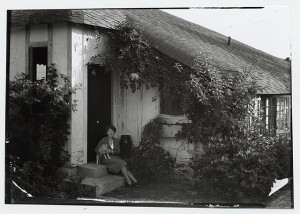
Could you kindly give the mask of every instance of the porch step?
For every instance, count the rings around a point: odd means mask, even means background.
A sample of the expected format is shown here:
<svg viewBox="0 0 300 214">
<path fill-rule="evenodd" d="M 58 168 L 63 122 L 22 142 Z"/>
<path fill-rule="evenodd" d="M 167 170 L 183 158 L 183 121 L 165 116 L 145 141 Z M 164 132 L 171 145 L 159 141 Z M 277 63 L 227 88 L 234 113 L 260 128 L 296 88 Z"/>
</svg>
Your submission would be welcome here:
<svg viewBox="0 0 300 214">
<path fill-rule="evenodd" d="M 92 163 L 88 163 L 77 167 L 77 175 L 82 177 L 91 178 L 97 178 L 101 177 L 106 176 L 108 175 L 108 171 L 106 166 L 99 164 Z"/>
<path fill-rule="evenodd" d="M 96 197 L 100 196 L 103 194 L 112 191 L 121 187 L 125 185 L 125 179 L 123 176 L 111 175 L 107 175 L 99 178 L 85 178 L 82 182 L 83 185 L 85 185 L 89 186 L 94 189 L 95 198 Z"/>
</svg>

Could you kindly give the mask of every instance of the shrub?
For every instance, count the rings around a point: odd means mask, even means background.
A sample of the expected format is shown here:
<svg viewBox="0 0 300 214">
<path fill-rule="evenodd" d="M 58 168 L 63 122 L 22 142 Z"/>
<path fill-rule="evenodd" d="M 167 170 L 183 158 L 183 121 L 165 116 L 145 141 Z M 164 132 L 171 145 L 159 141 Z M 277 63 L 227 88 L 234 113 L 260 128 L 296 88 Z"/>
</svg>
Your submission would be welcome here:
<svg viewBox="0 0 300 214">
<path fill-rule="evenodd" d="M 275 178 L 280 179 L 292 176 L 292 148 L 290 139 L 282 137 L 278 137 L 264 136 L 252 133 L 252 134 L 239 135 L 238 137 L 218 138 L 211 138 L 210 142 L 204 147 L 205 154 L 193 161 L 192 166 L 194 171 L 194 175 L 198 183 L 209 188 L 213 191 L 226 194 L 224 196 L 257 198 L 264 199 L 268 194 Z"/>
<path fill-rule="evenodd" d="M 68 139 L 69 131 L 69 127 L 68 120 L 70 116 L 71 109 L 75 110 L 75 104 L 69 99 L 74 90 L 66 77 L 62 75 L 64 84 L 57 84 L 57 72 L 53 65 L 47 69 L 47 79 L 33 82 L 28 79 L 27 75 L 23 74 L 15 78 L 15 80 L 10 82 L 9 89 L 9 117 L 8 130 L 10 150 L 10 154 L 18 157 L 25 161 L 37 161 L 47 165 L 48 169 L 54 168 L 63 164 L 67 157 L 62 155 L 64 146 Z"/>
<path fill-rule="evenodd" d="M 34 197 L 38 197 L 41 198 L 46 197 L 61 198 L 62 178 L 61 174 L 57 173 L 52 173 L 45 176 L 44 174 L 45 166 L 35 161 L 27 161 L 21 164 L 16 161 L 11 161 L 11 180 L 15 182 L 19 186 Z M 22 193 L 15 187 L 11 184 L 12 193 L 11 197 L 15 200 L 19 200 L 28 196 Z"/>
<path fill-rule="evenodd" d="M 50 174 L 46 177 L 44 174 L 45 167 L 41 163 L 31 161 L 27 161 L 19 167 L 20 164 L 16 163 L 16 161 L 11 161 L 11 178 L 17 185 L 36 198 L 43 198 L 66 199 L 75 199 L 78 197 L 91 197 L 93 189 L 87 186 L 81 185 L 81 182 L 84 178 L 76 176 L 70 177 L 70 181 L 65 181 L 64 178 L 65 178 L 64 174 L 59 171 L 54 172 Z M 27 195 L 22 192 L 17 187 L 10 183 L 11 195 L 11 199 L 21 201 L 28 197 Z"/>
<path fill-rule="evenodd" d="M 6 156 L 9 157 L 6 167 L 12 166 L 15 170 L 11 172 L 11 179 L 15 179 L 16 182 L 20 184 L 31 193 L 35 195 L 51 194 L 49 191 L 55 190 L 54 185 L 58 185 L 58 181 L 60 177 L 57 172 L 58 168 L 68 161 L 69 157 L 68 153 L 63 150 L 68 139 L 69 131 L 69 125 L 68 121 L 70 116 L 71 110 L 75 110 L 77 104 L 71 101 L 71 94 L 75 92 L 76 88 L 72 88 L 71 84 L 66 76 L 61 75 L 62 84 L 58 84 L 58 78 L 57 71 L 53 64 L 47 68 L 47 79 L 37 80 L 39 81 L 31 82 L 26 74 L 22 74 L 16 77 L 9 85 L 9 112 L 7 133 L 8 139 L 8 146 Z"/>
<path fill-rule="evenodd" d="M 169 177 L 174 169 L 175 163 L 175 159 L 166 151 L 161 147 L 162 140 L 162 131 L 161 122 L 159 118 L 157 118 L 152 120 L 144 126 L 142 134 L 142 138 L 140 143 L 138 147 L 134 148 L 133 153 L 133 158 L 131 163 L 131 167 L 133 171 L 137 176 L 143 180 L 148 180 L 146 181 L 155 180 L 163 180 Z"/>
</svg>

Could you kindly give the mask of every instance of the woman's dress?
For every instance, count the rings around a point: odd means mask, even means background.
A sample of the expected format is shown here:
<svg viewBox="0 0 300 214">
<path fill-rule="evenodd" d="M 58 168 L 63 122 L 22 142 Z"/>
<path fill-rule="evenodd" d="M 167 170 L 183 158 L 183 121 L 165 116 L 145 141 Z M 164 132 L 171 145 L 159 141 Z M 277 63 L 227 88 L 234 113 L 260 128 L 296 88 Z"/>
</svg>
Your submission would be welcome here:
<svg viewBox="0 0 300 214">
<path fill-rule="evenodd" d="M 113 173 L 119 173 L 122 168 L 128 164 L 117 155 L 120 155 L 120 147 L 118 142 L 116 138 L 113 138 L 113 146 L 110 145 L 108 136 L 106 137 L 101 139 L 95 149 L 95 151 L 100 157 L 101 162 L 102 164 L 107 166 L 108 170 Z M 110 159 L 104 157 L 104 151 L 102 151 L 103 146 L 101 145 L 106 144 L 108 149 L 113 149 L 113 153 L 110 154 Z"/>
</svg>

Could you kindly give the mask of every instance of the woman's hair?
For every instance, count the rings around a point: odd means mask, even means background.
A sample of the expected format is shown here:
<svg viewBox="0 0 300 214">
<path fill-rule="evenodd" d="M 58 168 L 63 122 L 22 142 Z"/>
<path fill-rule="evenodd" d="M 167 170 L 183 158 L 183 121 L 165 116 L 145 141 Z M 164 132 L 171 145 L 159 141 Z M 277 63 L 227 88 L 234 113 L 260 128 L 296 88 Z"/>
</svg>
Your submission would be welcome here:
<svg viewBox="0 0 300 214">
<path fill-rule="evenodd" d="M 115 134 L 116 130 L 116 127 L 112 125 L 108 125 L 107 127 L 106 125 L 105 132 L 107 133 L 109 129 L 113 130 Z"/>
</svg>

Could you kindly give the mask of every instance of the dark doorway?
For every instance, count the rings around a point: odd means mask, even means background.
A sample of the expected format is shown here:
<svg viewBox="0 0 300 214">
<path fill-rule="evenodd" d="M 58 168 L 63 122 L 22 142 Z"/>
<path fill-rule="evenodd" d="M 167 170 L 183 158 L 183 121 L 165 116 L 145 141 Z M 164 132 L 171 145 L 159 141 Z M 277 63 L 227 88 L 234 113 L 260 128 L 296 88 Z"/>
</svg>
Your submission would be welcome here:
<svg viewBox="0 0 300 214">
<path fill-rule="evenodd" d="M 29 47 L 29 52 L 30 56 L 29 61 L 29 77 L 32 82 L 38 81 L 47 78 L 47 70 L 48 52 L 48 48 L 46 47 Z M 28 112 L 26 116 L 31 117 L 35 117 L 42 114 L 47 114 L 48 104 L 44 102 L 38 102 L 40 103 L 35 103 L 29 106 L 31 107 L 27 110 Z"/>
<path fill-rule="evenodd" d="M 87 162 L 96 161 L 94 150 L 96 146 L 100 139 L 106 136 L 105 127 L 111 123 L 111 73 L 106 71 L 106 67 L 97 64 L 93 65 L 88 65 L 88 134 L 87 157 Z"/>
<path fill-rule="evenodd" d="M 30 60 L 30 73 L 29 71 L 30 76 L 30 80 L 33 81 L 39 80 L 42 78 L 46 78 L 46 69 L 47 63 L 48 51 L 47 47 L 31 47 L 29 48 Z M 39 65 L 43 65 L 44 66 L 43 71 L 39 71 L 38 68 Z"/>
</svg>

